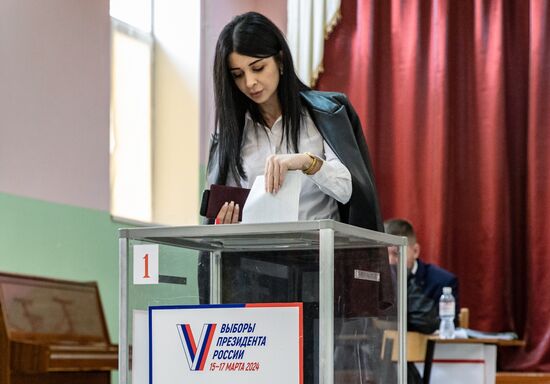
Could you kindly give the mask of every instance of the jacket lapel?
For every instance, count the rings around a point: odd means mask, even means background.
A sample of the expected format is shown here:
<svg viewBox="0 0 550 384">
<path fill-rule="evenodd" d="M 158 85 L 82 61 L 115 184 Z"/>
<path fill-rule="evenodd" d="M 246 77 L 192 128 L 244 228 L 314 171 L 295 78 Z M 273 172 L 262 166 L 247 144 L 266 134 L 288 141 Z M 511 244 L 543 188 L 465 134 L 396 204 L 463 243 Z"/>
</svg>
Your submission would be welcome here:
<svg viewBox="0 0 550 384">
<path fill-rule="evenodd" d="M 419 259 L 417 259 L 417 270 L 415 274 L 415 279 L 422 288 L 425 284 L 426 270 L 426 265 Z"/>
</svg>

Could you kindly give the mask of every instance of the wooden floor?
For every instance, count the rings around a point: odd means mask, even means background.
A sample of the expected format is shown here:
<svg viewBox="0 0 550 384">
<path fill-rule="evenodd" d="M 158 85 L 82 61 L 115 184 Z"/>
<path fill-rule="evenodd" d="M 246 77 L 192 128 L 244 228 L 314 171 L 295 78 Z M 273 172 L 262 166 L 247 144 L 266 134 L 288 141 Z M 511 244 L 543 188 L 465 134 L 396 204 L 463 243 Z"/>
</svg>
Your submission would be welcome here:
<svg viewBox="0 0 550 384">
<path fill-rule="evenodd" d="M 496 377 L 496 384 L 550 384 L 550 373 L 539 373 L 517 372 L 497 372 Z"/>
</svg>

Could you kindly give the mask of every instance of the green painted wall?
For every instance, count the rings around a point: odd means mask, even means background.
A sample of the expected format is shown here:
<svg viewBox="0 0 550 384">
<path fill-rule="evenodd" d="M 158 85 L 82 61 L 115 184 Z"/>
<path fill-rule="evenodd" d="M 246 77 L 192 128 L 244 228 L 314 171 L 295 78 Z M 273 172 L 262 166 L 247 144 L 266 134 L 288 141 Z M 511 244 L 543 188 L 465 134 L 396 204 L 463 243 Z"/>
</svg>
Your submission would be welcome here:
<svg viewBox="0 0 550 384">
<path fill-rule="evenodd" d="M 82 281 L 97 281 L 108 325 L 111 341 L 118 344 L 118 227 L 128 227 L 128 225 L 113 222 L 108 212 L 51 203 L 0 193 L 0 271 L 11 272 Z"/>
</svg>

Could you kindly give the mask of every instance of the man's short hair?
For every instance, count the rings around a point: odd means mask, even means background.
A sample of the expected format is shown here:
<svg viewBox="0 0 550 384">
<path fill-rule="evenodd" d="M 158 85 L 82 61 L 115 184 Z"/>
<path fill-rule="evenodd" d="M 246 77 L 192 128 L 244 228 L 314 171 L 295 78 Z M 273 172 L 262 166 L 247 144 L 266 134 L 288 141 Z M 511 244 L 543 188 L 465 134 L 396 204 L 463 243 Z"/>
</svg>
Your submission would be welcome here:
<svg viewBox="0 0 550 384">
<path fill-rule="evenodd" d="M 385 232 L 392 235 L 402 236 L 406 236 L 409 240 L 409 244 L 414 244 L 416 241 L 416 236 L 414 228 L 410 222 L 404 219 L 398 218 L 387 220 L 384 223 Z"/>
</svg>

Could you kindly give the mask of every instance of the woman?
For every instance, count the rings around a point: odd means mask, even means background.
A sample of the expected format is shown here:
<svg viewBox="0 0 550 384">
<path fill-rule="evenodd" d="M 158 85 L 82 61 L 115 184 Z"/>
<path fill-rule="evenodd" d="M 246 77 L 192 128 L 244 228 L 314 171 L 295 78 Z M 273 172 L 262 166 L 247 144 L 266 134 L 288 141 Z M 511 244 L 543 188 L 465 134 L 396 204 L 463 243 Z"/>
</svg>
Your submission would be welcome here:
<svg viewBox="0 0 550 384">
<path fill-rule="evenodd" d="M 216 121 L 207 172 L 209 184 L 251 187 L 257 176 L 265 175 L 265 190 L 276 194 L 283 184 L 288 171 L 302 171 L 306 176 L 302 182 L 298 216 L 300 220 L 331 219 L 374 230 L 383 231 L 368 151 L 357 115 L 344 94 L 313 91 L 301 82 L 295 74 L 290 50 L 281 31 L 267 18 L 257 13 L 251 12 L 236 17 L 224 27 L 217 42 L 214 66 Z M 313 383 L 315 370 L 314 331 L 318 308 L 318 282 L 311 283 L 311 276 L 317 276 L 316 250 L 284 253 L 265 252 L 243 253 L 222 259 L 223 303 L 297 301 L 304 302 L 304 345 L 305 383 Z M 343 318 L 370 316 L 391 305 L 393 291 L 380 283 L 353 279 L 357 269 L 379 272 L 381 281 L 392 285 L 387 257 L 376 250 L 370 252 L 354 250 L 337 253 L 335 264 L 335 317 Z M 240 206 L 227 201 L 217 215 L 217 222 L 226 224 L 238 222 Z M 205 262 L 201 269 L 208 270 Z"/>
<path fill-rule="evenodd" d="M 267 192 L 276 193 L 284 182 L 285 174 L 291 170 L 302 170 L 307 176 L 301 188 L 299 220 L 332 219 L 374 230 L 383 231 L 370 159 L 358 117 L 344 94 L 312 91 L 299 80 L 295 73 L 290 51 L 282 33 L 269 19 L 258 13 L 250 12 L 234 18 L 222 31 L 217 42 L 214 66 L 214 77 L 216 112 L 216 126 L 211 148 L 208 169 L 208 183 L 250 187 L 258 175 L 265 174 Z M 222 223 L 237 223 L 239 207 L 228 202 L 219 212 L 218 221 Z"/>
</svg>

